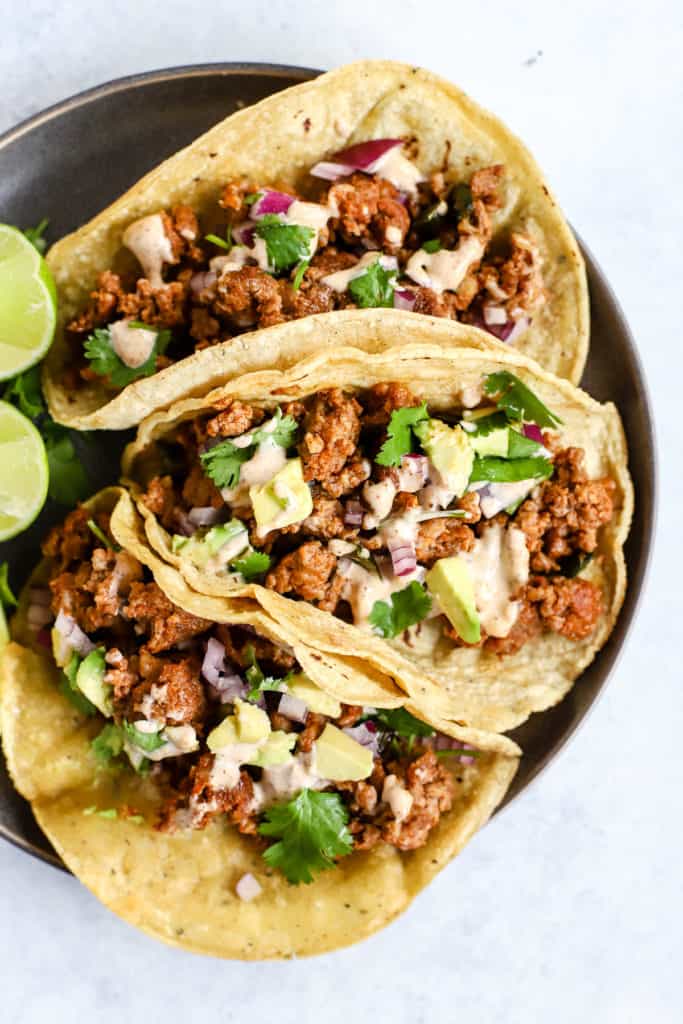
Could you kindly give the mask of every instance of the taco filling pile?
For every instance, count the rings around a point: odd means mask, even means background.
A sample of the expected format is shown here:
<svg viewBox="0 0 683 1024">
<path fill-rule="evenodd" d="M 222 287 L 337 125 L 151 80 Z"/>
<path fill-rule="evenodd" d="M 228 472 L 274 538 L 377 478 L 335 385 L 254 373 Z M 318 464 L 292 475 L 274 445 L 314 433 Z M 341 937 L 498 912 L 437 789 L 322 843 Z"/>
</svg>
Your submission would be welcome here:
<svg viewBox="0 0 683 1024">
<path fill-rule="evenodd" d="M 334 387 L 268 410 L 233 399 L 222 410 L 187 421 L 164 438 L 163 454 L 173 471 L 152 477 L 141 500 L 173 536 L 172 549 L 181 561 L 239 582 L 256 580 L 285 596 L 309 602 L 380 636 L 394 637 L 438 616 L 446 638 L 454 645 L 482 646 L 503 656 L 515 652 L 546 629 L 573 640 L 590 636 L 604 609 L 600 586 L 580 576 L 597 547 L 599 530 L 613 517 L 615 485 L 609 477 L 590 480 L 585 472 L 583 449 L 563 446 L 561 421 L 514 374 L 504 371 L 483 376 L 481 389 L 467 388 L 460 407 L 434 413 L 403 384 L 382 382 L 352 396 Z"/>
<path fill-rule="evenodd" d="M 546 299 L 540 253 L 531 235 L 519 229 L 495 234 L 495 213 L 504 204 L 506 168 L 501 164 L 476 168 L 462 181 L 453 182 L 439 169 L 424 179 L 400 139 L 374 139 L 356 145 L 311 168 L 305 195 L 242 179 L 226 183 L 215 209 L 198 217 L 192 207 L 181 205 L 147 215 L 127 225 L 121 240 L 133 258 L 130 272 L 102 271 L 88 304 L 67 326 L 71 357 L 62 381 L 68 391 L 98 380 L 116 391 L 187 356 L 244 332 L 313 314 L 351 308 L 392 307 L 459 320 L 482 328 L 501 340 L 514 343 Z"/>
<path fill-rule="evenodd" d="M 46 640 L 49 626 L 54 658 L 63 671 L 62 692 L 83 714 L 103 718 L 103 726 L 92 742 L 92 751 L 101 768 L 123 766 L 154 778 L 162 797 L 155 826 L 164 832 L 203 828 L 220 815 L 261 847 L 266 865 L 281 870 L 291 883 L 310 882 L 317 871 L 333 867 L 339 858 L 386 842 L 404 852 L 422 847 L 444 813 L 450 811 L 464 768 L 474 764 L 479 751 L 440 733 L 402 708 L 384 709 L 344 704 L 321 689 L 300 670 L 292 653 L 247 627 L 213 623 L 174 605 L 139 560 L 116 544 L 108 530 L 109 515 L 79 508 L 49 534 L 43 549 L 52 566 L 46 587 L 33 587 L 29 619 Z M 138 818 L 138 809 L 127 807 L 113 812 Z M 258 894 L 254 879 L 243 886 L 247 894 Z M 111 813 L 111 808 L 87 808 L 90 813 Z"/>
</svg>

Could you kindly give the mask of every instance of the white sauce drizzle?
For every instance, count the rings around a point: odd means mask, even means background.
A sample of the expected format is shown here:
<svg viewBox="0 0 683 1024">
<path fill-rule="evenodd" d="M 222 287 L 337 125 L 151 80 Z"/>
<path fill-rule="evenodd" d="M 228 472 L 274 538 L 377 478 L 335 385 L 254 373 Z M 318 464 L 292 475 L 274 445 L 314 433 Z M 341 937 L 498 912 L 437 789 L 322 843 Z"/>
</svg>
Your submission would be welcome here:
<svg viewBox="0 0 683 1024">
<path fill-rule="evenodd" d="M 130 318 L 125 318 L 109 325 L 112 348 L 125 365 L 132 369 L 136 369 L 143 365 L 150 357 L 157 338 L 157 332 L 154 328 L 146 329 L 130 326 Z"/>
<path fill-rule="evenodd" d="M 345 292 L 352 280 L 364 275 L 370 266 L 379 260 L 382 267 L 386 270 L 398 270 L 398 264 L 395 257 L 379 254 L 374 250 L 363 255 L 355 265 L 345 270 L 338 271 L 322 278 L 322 283 L 339 293 Z"/>
<path fill-rule="evenodd" d="M 387 152 L 381 160 L 376 163 L 375 172 L 390 182 L 402 192 L 413 193 L 417 191 L 417 185 L 425 179 L 417 167 L 401 152 L 401 148 L 397 146 Z"/>
<path fill-rule="evenodd" d="M 149 280 L 153 288 L 163 287 L 164 283 L 161 274 L 164 262 L 173 263 L 173 252 L 170 240 L 166 234 L 162 214 L 154 214 L 142 218 L 129 225 L 124 232 L 122 239 L 123 244 L 134 254 L 141 266 L 145 277 Z"/>
<path fill-rule="evenodd" d="M 365 514 L 363 521 L 363 529 L 368 530 L 375 529 L 380 522 L 389 516 L 397 490 L 395 484 L 391 478 L 387 477 L 386 479 L 377 483 L 365 482 L 363 489 L 363 496 L 372 511 Z"/>
<path fill-rule="evenodd" d="M 503 637 L 508 635 L 519 613 L 519 601 L 513 600 L 513 596 L 529 579 L 529 553 L 524 532 L 515 527 L 505 528 L 497 523 L 486 529 L 481 537 L 476 540 L 471 551 L 460 555 L 468 564 L 474 581 L 477 608 L 482 626 L 490 636 Z"/>
<path fill-rule="evenodd" d="M 314 749 L 309 752 L 296 755 L 292 760 L 280 765 L 269 766 L 263 769 L 261 781 L 253 785 L 254 795 L 251 809 L 256 811 L 278 802 L 288 800 L 304 789 L 320 790 L 329 785 L 329 781 L 318 774 L 315 763 L 315 753 Z"/>
<path fill-rule="evenodd" d="M 388 804 L 395 819 L 399 823 L 405 820 L 408 816 L 412 808 L 414 798 L 412 794 L 402 785 L 396 775 L 390 774 L 385 777 L 382 793 L 382 801 Z"/>
<path fill-rule="evenodd" d="M 440 293 L 445 290 L 456 291 L 472 265 L 480 261 L 484 254 L 484 245 L 478 238 L 471 236 L 461 241 L 455 250 L 441 250 L 429 254 L 423 249 L 418 250 L 409 258 L 405 271 L 406 275 L 419 284 Z"/>
</svg>

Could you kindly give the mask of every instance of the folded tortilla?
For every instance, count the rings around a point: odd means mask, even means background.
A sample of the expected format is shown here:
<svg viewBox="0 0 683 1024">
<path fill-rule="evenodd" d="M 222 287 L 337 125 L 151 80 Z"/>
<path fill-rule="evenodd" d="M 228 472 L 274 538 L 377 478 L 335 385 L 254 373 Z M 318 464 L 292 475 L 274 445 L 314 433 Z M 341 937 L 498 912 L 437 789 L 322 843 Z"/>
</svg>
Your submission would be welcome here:
<svg viewBox="0 0 683 1024">
<path fill-rule="evenodd" d="M 396 314 L 379 313 L 362 321 L 352 314 L 338 315 L 315 325 L 325 351 L 285 371 L 273 370 L 250 374 L 149 418 L 124 454 L 123 471 L 132 483 L 150 545 L 181 572 L 195 590 L 232 599 L 254 598 L 278 623 L 309 638 L 318 649 L 338 656 L 357 650 L 369 666 L 393 676 L 409 694 L 428 684 L 451 698 L 467 725 L 499 731 L 512 729 L 530 715 L 558 703 L 609 637 L 622 605 L 626 584 L 623 546 L 632 517 L 633 493 L 627 466 L 626 444 L 619 415 L 612 403 L 600 404 L 572 385 L 551 375 L 517 353 L 478 346 L 478 332 L 439 321 L 413 319 L 410 345 L 369 354 L 354 347 L 367 326 L 374 342 L 391 339 L 397 327 Z M 140 499 L 140 472 L 155 445 L 180 423 L 235 398 L 268 409 L 278 402 L 300 399 L 326 388 L 337 387 L 352 394 L 381 381 L 404 384 L 436 414 L 459 402 L 464 389 L 481 387 L 483 375 L 506 370 L 516 375 L 562 420 L 562 444 L 584 448 L 588 477 L 610 476 L 614 481 L 616 511 L 611 521 L 600 530 L 598 551 L 582 575 L 603 589 L 604 612 L 591 636 L 576 641 L 548 631 L 525 644 L 520 651 L 502 658 L 479 648 L 457 647 L 446 641 L 440 627 L 427 620 L 408 646 L 400 637 L 390 642 L 345 622 L 303 600 L 292 600 L 255 583 L 238 584 L 218 573 L 200 569 L 173 549 L 171 537 Z M 276 344 L 311 327 L 307 321 L 271 329 L 270 336 Z M 457 336 L 465 347 L 447 349 L 439 343 L 444 332 Z"/>
<path fill-rule="evenodd" d="M 505 203 L 494 215 L 494 239 L 519 229 L 532 237 L 541 255 L 547 299 L 517 343 L 518 351 L 535 358 L 547 369 L 578 383 L 587 353 L 589 326 L 588 296 L 584 264 L 578 246 L 534 159 L 508 128 L 451 84 L 420 68 L 387 61 L 360 61 L 284 91 L 236 113 L 157 167 L 94 219 L 53 246 L 47 257 L 59 294 L 59 323 L 56 338 L 45 364 L 44 387 L 53 418 L 78 429 L 121 429 L 137 424 L 150 413 L 233 375 L 273 366 L 282 370 L 317 349 L 316 335 L 304 332 L 294 348 L 277 344 L 269 327 L 264 341 L 258 331 L 208 348 L 130 386 L 115 396 L 97 381 L 70 394 L 62 381 L 70 350 L 63 329 L 81 310 L 100 271 L 127 263 L 121 236 L 130 222 L 178 203 L 188 204 L 200 215 L 214 207 L 225 182 L 243 177 L 260 184 L 305 189 L 310 167 L 350 144 L 365 140 L 390 137 L 410 140 L 415 162 L 425 176 L 447 164 L 447 180 L 466 180 L 476 168 L 502 163 L 506 167 Z"/>
<path fill-rule="evenodd" d="M 102 722 L 81 716 L 57 690 L 63 674 L 39 645 L 27 619 L 29 586 L 25 587 L 13 625 L 13 638 L 0 657 L 0 721 L 4 751 L 15 788 L 30 802 L 37 821 L 69 869 L 114 913 L 151 935 L 180 948 L 218 957 L 252 960 L 312 955 L 354 943 L 388 924 L 464 846 L 500 803 L 516 771 L 519 749 L 503 737 L 470 732 L 440 718 L 386 682 L 374 685 L 356 671 L 353 659 L 320 658 L 298 638 L 290 645 L 300 664 L 319 688 L 341 701 L 390 708 L 404 707 L 448 736 L 470 738 L 481 752 L 473 765 L 457 765 L 458 789 L 452 809 L 443 816 L 423 847 L 407 854 L 385 845 L 341 858 L 336 867 L 319 875 L 310 885 L 291 886 L 279 872 L 267 868 L 253 839 L 217 819 L 203 830 L 166 834 L 152 828 L 162 797 L 153 780 L 124 769 L 116 773 L 98 770 L 90 745 Z M 236 608 L 228 600 L 195 594 L 171 568 L 161 562 L 119 516 L 114 534 L 123 547 L 145 564 L 168 597 L 186 611 L 217 622 L 245 625 L 279 645 L 289 644 L 292 636 L 249 601 Z M 246 874 L 253 874 L 262 888 L 258 898 L 246 903 L 235 894 L 236 883 Z M 114 488 L 93 498 L 89 507 L 110 509 L 120 496 Z M 137 818 L 92 813 L 95 808 L 136 808 Z M 31 584 L 44 583 L 49 567 L 44 560 L 32 576 Z"/>
</svg>

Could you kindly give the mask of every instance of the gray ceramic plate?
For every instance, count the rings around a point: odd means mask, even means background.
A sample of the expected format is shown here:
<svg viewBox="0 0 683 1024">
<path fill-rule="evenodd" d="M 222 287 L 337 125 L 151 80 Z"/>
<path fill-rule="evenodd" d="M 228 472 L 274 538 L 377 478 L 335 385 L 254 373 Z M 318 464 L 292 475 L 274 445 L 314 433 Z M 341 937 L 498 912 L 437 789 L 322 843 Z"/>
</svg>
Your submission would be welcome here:
<svg viewBox="0 0 683 1024">
<path fill-rule="evenodd" d="M 80 94 L 28 120 L 0 138 L 0 221 L 27 227 L 48 216 L 50 242 L 75 229 L 118 196 L 150 168 L 236 109 L 318 74 L 311 69 L 270 65 L 224 64 L 174 69 L 123 79 Z M 526 752 L 505 804 L 509 803 L 550 763 L 584 719 L 614 667 L 631 624 L 644 581 L 653 533 L 655 496 L 655 458 L 652 423 L 644 381 L 632 337 L 604 275 L 584 246 L 592 299 L 591 348 L 583 384 L 595 398 L 615 401 L 623 418 L 631 455 L 631 468 L 637 496 L 635 518 L 626 550 L 630 584 L 622 613 L 610 641 L 560 706 L 532 718 L 513 734 Z M 0 763 L 0 836 L 59 867 L 60 861 L 36 825 L 28 806 L 15 792 L 4 768 Z M 20 582 L 39 558 L 39 543 L 47 528 L 65 513 L 54 506 L 46 508 L 37 523 L 25 534 L 0 548 L 0 561 L 9 560 L 14 581 Z M 115 479 L 123 435 L 105 434 L 92 472 L 93 490 Z"/>
</svg>

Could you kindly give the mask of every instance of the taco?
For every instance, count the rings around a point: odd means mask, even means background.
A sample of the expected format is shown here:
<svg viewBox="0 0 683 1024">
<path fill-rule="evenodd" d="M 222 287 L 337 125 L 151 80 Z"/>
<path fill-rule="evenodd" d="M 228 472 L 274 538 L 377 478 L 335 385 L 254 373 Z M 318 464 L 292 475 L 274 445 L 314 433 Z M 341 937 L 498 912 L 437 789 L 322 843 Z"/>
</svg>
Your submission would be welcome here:
<svg viewBox="0 0 683 1024">
<path fill-rule="evenodd" d="M 313 357 L 288 370 L 252 374 L 149 418 L 124 456 L 124 472 L 131 481 L 151 545 L 200 592 L 255 600 L 277 621 L 315 641 L 316 648 L 340 655 L 356 649 L 369 664 L 394 676 L 409 693 L 421 682 L 451 694 L 468 725 L 505 731 L 561 699 L 612 632 L 625 590 L 624 542 L 633 510 L 624 438 L 618 413 L 513 353 L 415 344 L 372 355 L 345 346 L 345 323 L 336 320 L 330 354 Z M 432 340 L 433 327 L 418 321 L 411 334 Z"/>
<path fill-rule="evenodd" d="M 390 687 L 360 685 L 349 662 L 316 659 L 302 643 L 287 644 L 283 631 L 251 603 L 226 615 L 226 601 L 194 594 L 170 568 L 109 515 L 119 495 L 111 489 L 71 514 L 44 542 L 45 558 L 26 587 L 0 667 L 2 740 L 11 776 L 67 867 L 115 913 L 154 936 L 185 949 L 228 958 L 259 959 L 318 953 L 355 942 L 388 923 L 465 844 L 499 804 L 516 769 L 518 748 L 503 737 L 463 732 Z"/>
<path fill-rule="evenodd" d="M 313 314 L 356 308 L 392 307 L 469 323 L 538 360 L 548 369 L 577 383 L 587 354 L 589 319 L 585 270 L 578 247 L 533 158 L 507 128 L 449 83 L 419 68 L 390 62 L 364 60 L 280 93 L 233 115 L 154 170 L 96 218 L 55 245 L 47 256 L 60 297 L 60 327 L 44 371 L 46 392 L 53 418 L 78 428 L 126 428 L 211 381 L 273 365 L 282 368 L 315 350 L 281 349 L 244 333 Z"/>
</svg>

